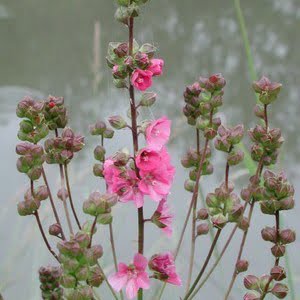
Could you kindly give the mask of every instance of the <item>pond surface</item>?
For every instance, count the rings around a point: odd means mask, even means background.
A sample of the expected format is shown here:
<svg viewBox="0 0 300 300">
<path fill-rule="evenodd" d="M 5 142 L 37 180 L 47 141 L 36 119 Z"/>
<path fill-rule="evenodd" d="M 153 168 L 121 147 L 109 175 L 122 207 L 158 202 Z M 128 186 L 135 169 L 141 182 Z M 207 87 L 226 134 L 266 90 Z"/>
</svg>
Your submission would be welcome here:
<svg viewBox="0 0 300 300">
<path fill-rule="evenodd" d="M 80 211 L 82 203 L 90 192 L 97 189 L 103 190 L 103 186 L 92 176 L 93 150 L 98 141 L 88 135 L 88 125 L 107 116 L 127 111 L 128 95 L 113 88 L 110 72 L 104 61 L 108 42 L 127 40 L 127 31 L 113 19 L 115 7 L 113 1 L 97 0 L 82 1 L 10 0 L 0 0 L 0 62 L 0 125 L 2 166 L 0 176 L 2 199 L 0 215 L 0 290 L 6 299 L 40 299 L 37 275 L 37 267 L 51 263 L 33 219 L 18 217 L 15 204 L 22 199 L 22 194 L 27 184 L 27 179 L 15 169 L 16 156 L 14 150 L 19 121 L 15 116 L 15 105 L 24 96 L 44 97 L 50 94 L 64 96 L 70 111 L 70 123 L 73 128 L 87 135 L 86 148 L 74 160 L 70 171 L 76 205 Z M 164 76 L 154 82 L 153 88 L 158 94 L 159 103 L 152 109 L 143 111 L 142 116 L 150 119 L 166 114 L 173 120 L 174 135 L 169 147 L 178 172 L 170 199 L 176 217 L 177 231 L 171 241 L 157 234 L 157 230 L 151 227 L 147 233 L 146 243 L 147 255 L 152 255 L 159 246 L 166 250 L 174 247 L 187 210 L 191 195 L 183 190 L 182 183 L 187 174 L 180 164 L 180 158 L 187 148 L 195 143 L 193 131 L 183 120 L 181 112 L 183 101 L 182 95 L 185 85 L 194 82 L 197 77 L 215 72 L 222 72 L 227 81 L 224 105 L 221 116 L 224 122 L 233 125 L 242 121 L 248 129 L 255 122 L 252 108 L 255 102 L 244 48 L 234 8 L 234 1 L 173 0 L 152 1 L 143 11 L 143 16 L 136 22 L 136 38 L 139 43 L 152 42 L 159 47 L 159 55 L 165 59 L 166 65 Z M 280 98 L 272 107 L 270 117 L 272 126 L 280 126 L 286 140 L 280 160 L 280 166 L 284 166 L 299 195 L 300 179 L 300 117 L 299 63 L 300 57 L 300 4 L 298 0 L 243 0 L 241 3 L 249 33 L 257 73 L 267 75 L 284 85 Z M 259 275 L 268 271 L 273 262 L 269 249 L 271 245 L 261 241 L 260 231 L 263 226 L 273 224 L 273 218 L 262 215 L 257 207 L 244 256 L 251 262 L 249 272 Z M 115 215 L 118 255 L 122 261 L 129 261 L 136 244 L 136 213 L 132 206 L 119 206 Z M 211 281 L 203 289 L 197 299 L 221 299 L 228 284 L 241 235 L 239 233 Z M 222 155 L 218 154 L 213 159 L 215 174 L 203 179 L 203 194 L 210 192 L 222 181 L 223 173 Z M 299 241 L 288 247 L 296 295 L 300 297 L 300 278 Z M 112 269 L 107 229 L 101 228 L 96 240 L 105 246 L 104 267 L 109 273 Z M 113 143 L 107 145 L 108 151 L 113 151 L 130 144 L 129 134 L 117 133 Z M 204 260 L 210 242 L 208 236 L 197 241 L 197 267 Z M 285 225 L 299 230 L 299 204 L 292 212 L 285 213 Z M 94 27 L 96 22 L 100 23 L 99 64 L 93 53 Z M 237 190 L 247 183 L 247 175 L 242 168 L 231 173 L 238 178 L 236 186 Z M 47 169 L 53 189 L 58 187 L 57 168 L 53 165 Z M 189 252 L 187 239 L 178 262 L 179 270 L 185 266 Z M 240 275 L 231 299 L 241 299 L 244 291 Z M 178 291 L 168 287 L 163 299 L 178 299 Z M 46 225 L 51 223 L 50 213 L 44 205 L 43 214 Z M 229 225 L 219 245 L 219 249 L 230 231 Z M 102 299 L 112 299 L 104 288 Z M 150 214 L 155 207 L 150 203 L 147 207 Z M 244 140 L 249 147 L 249 138 Z M 153 295 L 145 293 L 152 300 Z"/>
</svg>

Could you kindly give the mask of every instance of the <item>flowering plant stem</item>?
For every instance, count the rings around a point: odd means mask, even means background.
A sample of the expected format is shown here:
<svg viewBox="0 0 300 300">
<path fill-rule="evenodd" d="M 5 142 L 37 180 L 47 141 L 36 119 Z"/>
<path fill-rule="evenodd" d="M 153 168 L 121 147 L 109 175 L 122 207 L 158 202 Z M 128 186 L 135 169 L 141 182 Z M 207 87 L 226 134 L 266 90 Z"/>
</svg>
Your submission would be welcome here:
<svg viewBox="0 0 300 300">
<path fill-rule="evenodd" d="M 54 257 L 59 263 L 59 260 L 57 255 L 51 247 L 46 236 L 41 223 L 38 211 L 37 209 L 34 213 L 34 215 L 36 219 L 38 226 L 44 241 L 49 251 Z M 34 197 L 34 183 L 31 179 L 30 184 L 32 197 Z"/>
<path fill-rule="evenodd" d="M 241 242 L 239 251 L 235 266 L 240 259 L 241 259 L 246 241 L 248 234 L 248 229 L 244 231 L 243 237 Z M 232 278 L 225 296 L 224 300 L 228 299 L 235 282 L 236 279 L 239 273 L 236 269 L 236 267 L 235 268 L 232 277 Z M 260 179 L 263 168 L 263 162 L 264 156 L 263 154 L 258 164 L 257 169 L 255 176 L 258 179 Z M 253 198 L 251 204 L 250 202 L 250 207 L 248 217 L 249 226 L 250 226 L 252 217 L 252 215 L 255 203 L 254 199 Z M 265 127 L 267 131 L 268 129 L 268 118 L 267 105 L 264 105 L 264 117 Z"/>
<path fill-rule="evenodd" d="M 214 249 L 216 245 L 222 230 L 223 229 L 218 229 L 212 244 L 210 248 L 209 252 L 203 265 L 192 286 L 189 290 L 188 292 L 183 299 L 184 300 L 188 300 L 190 296 L 196 287 L 204 272 L 209 262 L 212 255 Z"/>
<path fill-rule="evenodd" d="M 68 171 L 68 167 L 66 162 L 64 165 L 64 170 L 65 174 L 66 182 L 67 189 L 70 201 L 71 208 L 75 219 L 78 227 L 81 231 L 81 226 L 77 215 L 76 212 L 73 201 L 70 185 L 69 180 Z"/>
<path fill-rule="evenodd" d="M 137 120 L 137 114 L 135 100 L 134 87 L 131 82 L 129 77 L 129 94 L 130 100 L 131 122 L 131 129 L 133 142 L 134 156 L 135 157 L 138 150 L 138 143 Z M 143 206 L 138 209 L 138 252 L 143 255 L 144 252 L 144 219 Z M 134 22 L 134 18 L 130 16 L 128 30 L 129 28 L 129 55 L 132 56 L 133 52 L 133 42 L 134 38 L 133 36 Z M 138 295 L 138 300 L 143 300 L 143 290 L 139 288 Z M 139 175 L 138 167 L 136 168 L 137 177 Z"/>
<path fill-rule="evenodd" d="M 280 236 L 280 216 L 279 211 L 276 211 L 275 217 L 276 227 L 275 225 L 276 235 L 276 244 L 280 243 L 279 242 Z M 262 295 L 261 296 L 261 300 L 265 299 L 266 294 L 267 295 L 269 288 L 270 285 L 273 280 L 271 276 L 267 284 L 266 285 Z M 279 265 L 280 257 L 276 257 L 275 260 L 274 266 L 278 266 Z"/>
<path fill-rule="evenodd" d="M 44 168 L 42 168 L 42 173 L 43 179 L 47 188 L 51 205 L 56 221 L 60 226 L 61 230 L 61 235 L 63 240 L 65 240 L 65 236 L 63 230 L 56 208 L 54 202 L 50 187 L 48 182 Z"/>
<path fill-rule="evenodd" d="M 191 249 L 190 256 L 189 269 L 187 282 L 186 291 L 187 292 L 190 286 L 192 276 L 193 272 L 194 261 L 195 251 L 196 231 L 197 210 L 197 204 L 198 200 L 197 198 L 193 205 L 192 222 L 191 241 Z M 197 154 L 200 155 L 200 133 L 199 129 L 196 129 L 196 138 L 197 150 Z"/>
</svg>

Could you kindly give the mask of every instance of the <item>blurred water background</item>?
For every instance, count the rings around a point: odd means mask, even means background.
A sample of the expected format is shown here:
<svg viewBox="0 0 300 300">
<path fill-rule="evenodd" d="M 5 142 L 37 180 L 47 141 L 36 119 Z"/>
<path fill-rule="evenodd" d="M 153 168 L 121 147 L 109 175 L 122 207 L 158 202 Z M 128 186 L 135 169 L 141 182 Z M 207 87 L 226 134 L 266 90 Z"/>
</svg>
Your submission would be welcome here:
<svg viewBox="0 0 300 300">
<path fill-rule="evenodd" d="M 73 128 L 87 136 L 85 149 L 73 161 L 70 168 L 70 174 L 76 206 L 81 212 L 82 203 L 90 192 L 103 187 L 92 174 L 93 150 L 98 141 L 88 135 L 88 125 L 95 121 L 127 110 L 128 98 L 126 93 L 113 88 L 111 75 L 105 63 L 105 54 L 109 41 L 122 41 L 127 39 L 127 30 L 112 19 L 116 6 L 113 1 L 99 0 L 48 1 L 44 0 L 0 0 L 0 106 L 1 168 L 0 175 L 1 191 L 0 230 L 0 291 L 7 300 L 23 299 L 30 300 L 40 299 L 37 271 L 39 266 L 54 263 L 42 241 L 33 218 L 20 218 L 16 211 L 16 206 L 28 184 L 27 178 L 16 171 L 15 164 L 16 159 L 15 148 L 19 120 L 15 117 L 15 105 L 24 96 L 44 97 L 50 94 L 64 96 L 70 112 L 70 123 Z M 152 119 L 166 113 L 173 121 L 173 137 L 169 147 L 178 172 L 170 199 L 176 218 L 176 231 L 171 241 L 157 234 L 157 230 L 151 227 L 147 229 L 146 254 L 151 255 L 159 248 L 166 249 L 174 248 L 192 195 L 183 190 L 183 181 L 187 174 L 180 164 L 180 158 L 189 145 L 194 145 L 194 131 L 185 123 L 181 113 L 183 102 L 182 95 L 185 85 L 194 82 L 199 75 L 207 75 L 214 72 L 222 72 L 227 81 L 222 119 L 225 123 L 233 125 L 242 121 L 248 129 L 255 121 L 252 109 L 255 101 L 242 38 L 233 1 L 215 0 L 164 0 L 150 2 L 143 10 L 142 16 L 136 23 L 135 35 L 138 42 L 151 42 L 158 46 L 160 55 L 166 62 L 164 76 L 155 80 L 153 88 L 158 94 L 158 103 L 150 110 L 142 111 L 142 117 Z M 284 87 L 279 100 L 272 107 L 270 117 L 272 126 L 281 127 L 285 140 L 279 166 L 284 166 L 299 195 L 300 179 L 300 117 L 299 63 L 300 57 L 300 0 L 242 0 L 241 4 L 246 21 L 257 73 L 268 75 L 272 79 L 283 83 Z M 244 257 L 251 261 L 249 272 L 259 275 L 268 271 L 273 263 L 268 243 L 261 241 L 260 231 L 263 226 L 274 224 L 274 218 L 262 215 L 256 207 Z M 115 234 L 119 259 L 126 262 L 131 259 L 136 243 L 136 213 L 133 206 L 119 205 L 115 215 Z M 211 280 L 203 289 L 197 299 L 220 300 L 228 285 L 241 236 L 240 231 Z M 290 300 L 300 299 L 300 265 L 299 254 L 300 240 L 288 247 L 295 297 L 287 296 Z M 214 175 L 203 179 L 202 185 L 204 194 L 211 192 L 223 179 L 223 168 L 222 153 L 213 156 L 215 170 Z M 104 245 L 106 250 L 102 263 L 108 273 L 112 270 L 111 256 L 106 228 L 100 228 L 95 240 Z M 107 144 L 108 152 L 130 144 L 130 134 L 116 133 L 114 141 Z M 197 241 L 196 266 L 200 265 L 206 255 L 210 241 L 208 236 Z M 299 204 L 294 210 L 285 214 L 285 225 L 299 230 Z M 243 165 L 240 169 L 234 169 L 232 174 L 237 180 L 237 190 L 247 183 L 247 173 Z M 178 269 L 186 269 L 186 257 L 190 254 L 187 239 L 178 260 Z M 54 192 L 58 186 L 58 174 L 56 166 L 47 167 Z M 232 299 L 242 299 L 244 290 L 240 276 L 232 294 Z M 163 299 L 178 299 L 179 292 L 171 287 L 167 287 Z M 52 222 L 48 206 L 43 204 L 42 212 L 45 225 Z M 99 29 L 98 50 L 94 42 L 95 26 L 99 22 Z M 103 299 L 110 300 L 110 296 L 105 287 L 100 289 Z M 218 247 L 230 232 L 229 225 Z M 150 202 L 148 214 L 152 213 L 154 205 Z M 147 299 L 153 299 L 153 294 L 146 292 Z M 81 221 L 87 218 L 80 212 Z M 244 141 L 249 147 L 249 138 Z"/>
</svg>

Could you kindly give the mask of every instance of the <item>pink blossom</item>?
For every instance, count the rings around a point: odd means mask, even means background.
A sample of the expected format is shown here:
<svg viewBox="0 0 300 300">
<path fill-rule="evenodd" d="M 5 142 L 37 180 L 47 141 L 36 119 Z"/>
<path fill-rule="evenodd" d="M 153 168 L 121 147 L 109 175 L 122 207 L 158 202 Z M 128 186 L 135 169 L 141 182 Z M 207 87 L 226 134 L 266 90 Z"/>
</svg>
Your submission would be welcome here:
<svg viewBox="0 0 300 300">
<path fill-rule="evenodd" d="M 175 285 L 181 286 L 182 283 L 180 278 L 178 274 L 176 273 L 176 269 L 174 261 L 174 257 L 171 252 L 165 252 L 167 253 L 158 254 L 153 256 L 149 262 L 149 268 L 154 271 L 154 276 L 158 279 L 169 283 Z"/>
<path fill-rule="evenodd" d="M 134 87 L 141 91 L 145 91 L 147 89 L 152 86 L 152 78 L 153 74 L 151 71 L 147 70 L 136 69 L 133 73 L 131 77 L 131 82 Z"/>
<path fill-rule="evenodd" d="M 113 289 L 118 292 L 126 285 L 126 294 L 128 299 L 132 299 L 137 296 L 138 289 L 149 289 L 150 283 L 149 277 L 145 270 L 147 266 L 147 260 L 144 256 L 140 254 L 135 254 L 133 264 L 127 265 L 123 263 L 119 263 L 118 268 L 118 272 L 110 276 L 108 280 Z"/>
<path fill-rule="evenodd" d="M 119 201 L 125 203 L 131 201 L 135 202 L 136 207 L 139 208 L 143 206 L 144 202 L 144 196 L 139 189 L 138 184 L 139 184 L 139 180 L 136 175 L 135 171 L 132 170 L 127 167 L 119 167 L 115 166 L 112 159 L 107 159 L 104 164 L 104 170 L 103 172 L 106 183 L 108 187 L 108 192 L 115 193 L 119 195 Z"/>
<path fill-rule="evenodd" d="M 152 59 L 150 62 L 150 67 L 149 65 L 148 70 L 152 72 L 153 74 L 153 76 L 160 76 L 162 73 L 163 68 L 164 64 L 164 61 L 161 59 Z"/>
<path fill-rule="evenodd" d="M 149 195 L 152 200 L 158 202 L 169 194 L 174 176 L 175 172 L 175 168 L 171 164 L 169 154 L 164 147 L 160 152 L 160 165 L 156 168 L 149 171 L 140 170 L 141 181 L 139 183 L 139 187 L 140 191 L 146 195 Z"/>
<path fill-rule="evenodd" d="M 138 154 L 136 158 L 136 164 L 139 169 L 143 171 L 150 171 L 159 167 L 162 159 L 160 153 L 154 150 L 146 148 L 143 148 Z"/>
<path fill-rule="evenodd" d="M 162 229 L 163 232 L 169 237 L 171 237 L 173 231 L 171 226 L 172 224 L 173 216 L 170 212 L 170 210 L 166 199 L 162 199 L 159 203 L 159 204 L 157 208 L 152 217 L 152 222 Z"/>
<path fill-rule="evenodd" d="M 159 150 L 168 142 L 170 135 L 170 131 L 171 121 L 166 118 L 168 117 L 164 116 L 163 117 L 154 121 L 149 124 L 146 130 L 146 140 L 149 148 L 156 149 L 154 150 Z"/>
</svg>

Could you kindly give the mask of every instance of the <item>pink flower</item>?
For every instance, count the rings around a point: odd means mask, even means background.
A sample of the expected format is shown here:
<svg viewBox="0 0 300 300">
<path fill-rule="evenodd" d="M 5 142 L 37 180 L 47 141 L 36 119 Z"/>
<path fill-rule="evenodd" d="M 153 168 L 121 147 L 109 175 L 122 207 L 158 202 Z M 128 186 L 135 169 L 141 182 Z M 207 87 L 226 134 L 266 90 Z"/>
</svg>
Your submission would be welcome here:
<svg viewBox="0 0 300 300">
<path fill-rule="evenodd" d="M 143 148 L 138 154 L 136 158 L 136 164 L 139 169 L 143 171 L 150 171 L 159 167 L 162 159 L 160 153 L 154 150 L 146 148 Z"/>
<path fill-rule="evenodd" d="M 171 237 L 173 231 L 171 226 L 172 224 L 173 216 L 170 212 L 170 210 L 166 199 L 162 199 L 159 203 L 159 204 L 151 219 L 153 223 L 157 225 L 160 229 L 161 228 L 164 233 L 169 237 Z"/>
<path fill-rule="evenodd" d="M 164 61 L 161 59 L 152 59 L 150 62 L 150 67 L 149 65 L 148 70 L 152 72 L 153 74 L 153 76 L 160 76 L 162 73 L 163 68 L 164 64 Z"/>
<path fill-rule="evenodd" d="M 141 181 L 139 183 L 139 188 L 142 193 L 146 195 L 149 195 L 151 199 L 157 202 L 164 198 L 169 194 L 174 176 L 175 172 L 175 168 L 171 165 L 170 161 L 170 157 L 165 148 L 160 151 L 160 165 L 156 168 L 149 171 L 140 170 Z"/>
<path fill-rule="evenodd" d="M 147 266 L 147 260 L 144 256 L 140 254 L 135 254 L 133 264 L 127 266 L 127 265 L 123 263 L 119 263 L 118 267 L 118 271 L 116 274 L 109 276 L 108 280 L 113 289 L 118 292 L 126 285 L 126 294 L 129 299 L 132 299 L 137 296 L 137 293 L 140 288 L 145 289 L 149 289 L 150 283 L 149 277 L 145 270 Z"/>
<path fill-rule="evenodd" d="M 137 208 L 143 207 L 144 201 L 144 196 L 139 189 L 138 184 L 139 184 L 139 180 L 136 175 L 135 171 L 132 170 L 127 167 L 118 167 L 114 165 L 114 161 L 110 158 L 105 161 L 104 166 L 104 170 L 103 172 L 106 183 L 108 187 L 108 192 L 118 194 L 120 202 L 124 202 L 125 203 L 130 201 L 134 201 Z"/>
<path fill-rule="evenodd" d="M 147 70 L 136 69 L 133 73 L 131 77 L 131 82 L 134 87 L 141 91 L 145 91 L 147 89 L 152 86 L 152 78 L 153 74 L 151 71 Z"/>
<path fill-rule="evenodd" d="M 175 268 L 174 258 L 171 252 L 165 252 L 167 253 L 158 254 L 153 256 L 149 262 L 149 268 L 154 271 L 154 277 L 158 279 L 169 283 L 175 285 L 181 286 L 182 283 L 180 278 L 176 272 L 176 266 Z"/>
<path fill-rule="evenodd" d="M 159 150 L 168 142 L 170 135 L 170 131 L 171 121 L 166 118 L 168 117 L 164 116 L 163 117 L 154 121 L 149 124 L 146 130 L 146 140 L 149 148 L 156 149 L 154 150 Z"/>
</svg>

